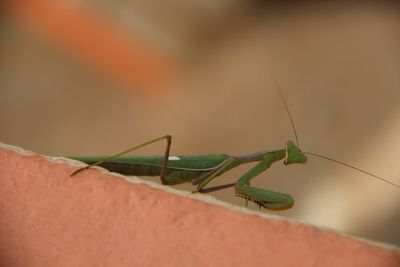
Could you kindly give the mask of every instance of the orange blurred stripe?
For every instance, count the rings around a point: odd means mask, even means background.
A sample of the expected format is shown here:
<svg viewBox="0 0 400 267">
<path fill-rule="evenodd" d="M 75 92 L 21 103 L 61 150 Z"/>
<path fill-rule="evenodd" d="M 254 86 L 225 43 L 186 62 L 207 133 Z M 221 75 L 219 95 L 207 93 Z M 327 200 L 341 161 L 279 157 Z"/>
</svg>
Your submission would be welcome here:
<svg viewBox="0 0 400 267">
<path fill-rule="evenodd" d="M 46 37 L 92 66 L 102 73 L 130 88 L 146 90 L 163 87 L 174 75 L 176 69 L 174 63 L 159 54 L 144 43 L 139 41 L 139 37 L 134 39 L 125 35 L 119 30 L 113 26 L 111 22 L 92 11 L 71 6 L 61 1 L 47 0 L 8 0 L 4 2 L 13 15 L 28 26 L 33 27 Z"/>
</svg>

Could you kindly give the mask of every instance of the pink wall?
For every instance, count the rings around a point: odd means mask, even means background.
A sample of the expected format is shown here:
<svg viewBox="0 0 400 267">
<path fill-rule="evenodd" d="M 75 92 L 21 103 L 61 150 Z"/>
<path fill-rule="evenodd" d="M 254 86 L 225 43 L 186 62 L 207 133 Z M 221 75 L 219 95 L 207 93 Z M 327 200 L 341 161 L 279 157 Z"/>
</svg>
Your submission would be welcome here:
<svg viewBox="0 0 400 267">
<path fill-rule="evenodd" d="M 64 160 L 51 160 L 10 147 L 0 149 L 0 266 L 205 266 L 400 266 L 400 249 L 356 239 L 310 226 L 281 219 L 269 219 L 252 212 L 247 212 L 218 203 L 212 204 L 210 198 L 186 193 L 178 193 L 166 187 L 149 185 L 150 183 L 130 183 L 122 179 L 98 170 L 88 170 L 72 178 L 68 175 L 76 168 Z"/>
</svg>

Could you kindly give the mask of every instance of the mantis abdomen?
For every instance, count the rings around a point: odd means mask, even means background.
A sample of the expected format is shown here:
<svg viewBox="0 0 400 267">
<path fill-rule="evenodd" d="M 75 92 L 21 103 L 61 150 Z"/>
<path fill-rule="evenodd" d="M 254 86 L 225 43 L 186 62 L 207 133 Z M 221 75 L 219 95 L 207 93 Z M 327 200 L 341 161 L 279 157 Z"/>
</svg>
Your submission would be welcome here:
<svg viewBox="0 0 400 267">
<path fill-rule="evenodd" d="M 165 178 L 168 185 L 180 184 L 181 183 L 190 182 L 194 179 L 210 171 L 216 166 L 228 158 L 228 155 L 224 154 L 213 154 L 209 155 L 181 156 L 169 156 L 167 173 Z M 126 175 L 147 176 L 160 176 L 164 160 L 164 156 L 130 156 L 126 157 L 120 157 L 102 163 L 98 165 L 108 170 Z M 91 164 L 104 160 L 107 157 L 100 157 L 97 156 L 93 157 L 72 157 L 72 158 L 86 163 Z"/>
</svg>

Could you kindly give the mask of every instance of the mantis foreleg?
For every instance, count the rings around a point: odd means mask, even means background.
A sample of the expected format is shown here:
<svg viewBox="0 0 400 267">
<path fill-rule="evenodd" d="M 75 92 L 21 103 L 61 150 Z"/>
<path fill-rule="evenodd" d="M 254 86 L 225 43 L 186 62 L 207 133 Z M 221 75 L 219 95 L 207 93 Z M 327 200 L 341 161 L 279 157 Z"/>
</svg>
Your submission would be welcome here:
<svg viewBox="0 0 400 267">
<path fill-rule="evenodd" d="M 235 185 L 236 195 L 244 198 L 254 202 L 258 205 L 271 210 L 282 210 L 291 208 L 294 204 L 294 199 L 290 195 L 282 193 L 276 192 L 254 187 L 248 185 L 251 179 L 263 172 L 270 167 L 272 163 L 276 161 L 276 158 L 271 154 L 267 154 L 260 162 L 241 177 Z"/>
</svg>

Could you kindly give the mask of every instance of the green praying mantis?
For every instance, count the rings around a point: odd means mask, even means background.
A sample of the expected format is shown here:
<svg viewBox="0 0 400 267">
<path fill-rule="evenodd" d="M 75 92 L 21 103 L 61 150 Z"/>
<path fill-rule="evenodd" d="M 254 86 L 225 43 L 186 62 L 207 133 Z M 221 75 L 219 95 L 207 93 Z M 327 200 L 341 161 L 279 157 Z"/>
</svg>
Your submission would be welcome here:
<svg viewBox="0 0 400 267">
<path fill-rule="evenodd" d="M 274 163 L 282 160 L 285 165 L 296 164 L 305 164 L 307 161 L 307 155 L 318 157 L 343 165 L 368 175 L 400 188 L 400 185 L 351 165 L 332 158 L 311 152 L 303 152 L 299 147 L 298 137 L 291 114 L 280 87 L 276 80 L 272 77 L 290 120 L 296 139 L 296 143 L 288 141 L 284 148 L 275 150 L 263 150 L 255 153 L 239 156 L 233 156 L 225 154 L 194 155 L 192 156 L 170 156 L 170 150 L 172 137 L 167 135 L 151 140 L 109 157 L 70 157 L 73 159 L 81 161 L 90 165 L 76 170 L 71 176 L 94 166 L 99 166 L 111 171 L 126 175 L 147 176 L 159 176 L 163 185 L 174 185 L 188 182 L 198 186 L 194 192 L 207 193 L 231 187 L 234 187 L 236 195 L 254 203 L 260 207 L 270 210 L 284 210 L 293 207 L 295 201 L 293 197 L 288 194 L 277 192 L 255 187 L 250 185 L 250 180 L 265 171 Z M 236 181 L 238 182 L 210 187 L 205 187 L 212 181 L 226 172 L 240 165 L 252 162 L 259 162 Z M 162 140 L 167 140 L 165 152 L 163 156 L 123 156 L 123 155 L 140 148 L 157 142 Z"/>
</svg>

